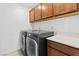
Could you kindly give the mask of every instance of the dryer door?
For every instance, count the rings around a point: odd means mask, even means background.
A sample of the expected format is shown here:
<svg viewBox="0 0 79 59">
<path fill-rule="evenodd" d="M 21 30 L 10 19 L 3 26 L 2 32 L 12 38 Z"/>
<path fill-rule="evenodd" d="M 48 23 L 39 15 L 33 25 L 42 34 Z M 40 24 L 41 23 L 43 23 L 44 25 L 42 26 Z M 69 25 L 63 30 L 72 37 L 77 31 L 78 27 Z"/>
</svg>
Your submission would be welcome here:
<svg viewBox="0 0 79 59">
<path fill-rule="evenodd" d="M 27 55 L 30 56 L 37 56 L 38 54 L 38 47 L 37 43 L 34 39 L 27 37 L 26 44 L 26 50 L 27 48 L 26 52 L 27 50 Z"/>
</svg>

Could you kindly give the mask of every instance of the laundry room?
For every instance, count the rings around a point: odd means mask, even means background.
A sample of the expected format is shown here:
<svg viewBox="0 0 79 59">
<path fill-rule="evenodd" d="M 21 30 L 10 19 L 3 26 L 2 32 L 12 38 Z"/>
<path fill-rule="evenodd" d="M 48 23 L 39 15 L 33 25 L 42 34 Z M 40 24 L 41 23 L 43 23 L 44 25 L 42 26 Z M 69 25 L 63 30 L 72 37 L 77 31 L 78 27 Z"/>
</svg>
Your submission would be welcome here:
<svg viewBox="0 0 79 59">
<path fill-rule="evenodd" d="M 42 2 L 36 3 L 33 2 L 31 3 L 0 3 L 0 56 L 79 56 L 79 4 L 78 2 L 74 3 L 75 2 L 69 3 L 71 2 L 67 3 L 62 2 L 64 3 L 50 3 L 47 1 L 46 2 Z"/>
</svg>

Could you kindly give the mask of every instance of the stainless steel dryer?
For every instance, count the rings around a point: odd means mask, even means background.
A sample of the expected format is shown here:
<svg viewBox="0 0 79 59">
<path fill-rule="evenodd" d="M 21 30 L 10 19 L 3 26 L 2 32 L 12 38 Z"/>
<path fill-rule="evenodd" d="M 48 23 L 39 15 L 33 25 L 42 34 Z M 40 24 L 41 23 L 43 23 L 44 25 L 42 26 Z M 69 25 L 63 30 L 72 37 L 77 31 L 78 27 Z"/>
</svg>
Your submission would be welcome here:
<svg viewBox="0 0 79 59">
<path fill-rule="evenodd" d="M 29 31 L 27 32 L 26 45 L 26 52 L 27 56 L 47 56 L 47 42 L 46 38 L 50 36 L 53 36 L 54 34 L 54 32 L 51 32 L 42 30 L 38 31 L 40 30 L 31 30 L 33 31 Z"/>
</svg>

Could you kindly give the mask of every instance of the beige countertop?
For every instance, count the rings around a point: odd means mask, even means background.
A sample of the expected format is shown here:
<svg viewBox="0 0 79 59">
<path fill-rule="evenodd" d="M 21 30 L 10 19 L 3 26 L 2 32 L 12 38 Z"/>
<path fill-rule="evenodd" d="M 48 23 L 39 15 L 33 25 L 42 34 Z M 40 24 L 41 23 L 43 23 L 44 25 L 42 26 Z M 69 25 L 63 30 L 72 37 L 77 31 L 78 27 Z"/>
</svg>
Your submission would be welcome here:
<svg viewBox="0 0 79 59">
<path fill-rule="evenodd" d="M 57 35 L 46 38 L 48 40 L 49 40 L 57 42 L 70 46 L 77 48 L 79 48 L 79 34 L 75 35 L 73 34 L 57 34 Z"/>
</svg>

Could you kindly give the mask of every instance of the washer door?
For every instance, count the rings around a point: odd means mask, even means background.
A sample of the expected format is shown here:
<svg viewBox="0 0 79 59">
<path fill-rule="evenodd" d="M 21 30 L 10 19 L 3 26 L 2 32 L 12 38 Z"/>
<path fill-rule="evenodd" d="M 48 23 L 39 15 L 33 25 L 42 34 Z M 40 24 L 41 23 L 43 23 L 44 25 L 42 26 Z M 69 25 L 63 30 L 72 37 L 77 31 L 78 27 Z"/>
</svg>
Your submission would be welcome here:
<svg viewBox="0 0 79 59">
<path fill-rule="evenodd" d="M 27 55 L 30 56 L 37 56 L 38 54 L 38 46 L 35 40 L 28 37 L 27 36 L 26 45 L 26 50 L 27 48 L 26 52 L 27 50 Z"/>
</svg>

